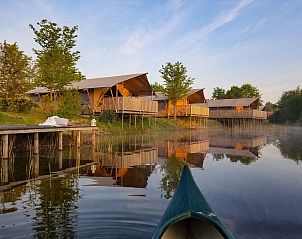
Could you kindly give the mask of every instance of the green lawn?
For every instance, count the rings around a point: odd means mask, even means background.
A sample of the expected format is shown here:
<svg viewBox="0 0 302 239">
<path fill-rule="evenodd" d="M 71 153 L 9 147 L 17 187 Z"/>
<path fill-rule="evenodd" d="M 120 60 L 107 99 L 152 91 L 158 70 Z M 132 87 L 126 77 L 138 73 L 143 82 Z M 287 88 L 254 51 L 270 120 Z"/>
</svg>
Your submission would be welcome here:
<svg viewBox="0 0 302 239">
<path fill-rule="evenodd" d="M 42 114 L 32 113 L 22 113 L 4 112 L 0 112 L 0 125 L 33 125 L 44 122 L 47 117 L 46 116 Z"/>
<path fill-rule="evenodd" d="M 190 128 L 190 124 L 189 119 L 178 119 L 175 122 L 174 119 L 164 119 L 160 118 L 156 120 L 156 127 L 153 118 L 151 119 L 149 127 L 149 119 L 145 117 L 142 128 L 142 121 L 138 116 L 136 127 L 135 129 L 134 122 L 131 123 L 131 127 L 129 127 L 129 123 L 126 119 L 122 130 L 122 125 L 120 119 L 116 122 L 111 124 L 107 124 L 98 122 L 98 118 L 96 118 L 97 124 L 101 131 L 112 133 L 140 132 L 156 131 L 161 130 L 174 130 L 181 129 Z M 46 114 L 39 112 L 32 111 L 34 112 L 26 113 L 0 112 L 0 125 L 33 125 L 38 124 L 44 122 L 47 118 Z M 70 121 L 75 125 L 90 125 L 91 118 L 87 116 L 78 116 Z M 208 120 L 208 126 L 220 126 L 216 121 L 212 121 Z M 191 127 L 197 128 L 201 125 L 196 121 L 192 120 Z"/>
</svg>

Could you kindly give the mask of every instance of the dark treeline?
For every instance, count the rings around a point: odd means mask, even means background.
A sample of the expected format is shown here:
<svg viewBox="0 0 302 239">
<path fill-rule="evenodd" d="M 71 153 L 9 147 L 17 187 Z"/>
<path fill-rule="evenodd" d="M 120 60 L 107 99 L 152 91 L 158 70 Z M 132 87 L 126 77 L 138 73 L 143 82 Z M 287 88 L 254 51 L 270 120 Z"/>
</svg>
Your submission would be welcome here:
<svg viewBox="0 0 302 239">
<path fill-rule="evenodd" d="M 298 86 L 295 90 L 285 91 L 281 96 L 277 104 L 272 107 L 274 111 L 273 115 L 269 118 L 270 122 L 275 123 L 302 123 L 302 89 Z"/>
<path fill-rule="evenodd" d="M 224 89 L 219 87 L 215 87 L 213 90 L 212 97 L 214 99 L 229 99 L 244 98 L 261 97 L 261 94 L 258 88 L 249 84 L 244 84 L 241 86 L 230 86 L 232 87 L 228 90 L 226 90 Z"/>
</svg>

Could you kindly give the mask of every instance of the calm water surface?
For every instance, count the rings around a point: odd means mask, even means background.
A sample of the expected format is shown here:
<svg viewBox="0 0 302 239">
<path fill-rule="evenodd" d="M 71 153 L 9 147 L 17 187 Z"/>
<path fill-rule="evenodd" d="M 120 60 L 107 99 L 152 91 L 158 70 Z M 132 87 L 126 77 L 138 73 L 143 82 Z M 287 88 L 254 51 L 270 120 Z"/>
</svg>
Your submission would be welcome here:
<svg viewBox="0 0 302 239">
<path fill-rule="evenodd" d="M 236 238 L 302 238 L 302 130 L 298 128 L 289 128 L 271 132 L 233 133 L 226 130 L 200 131 L 151 135 L 110 137 L 101 136 L 96 147 L 83 147 L 80 151 L 70 147 L 59 153 L 52 147 L 43 149 L 38 157 L 28 151 L 16 151 L 13 158 L 9 160 L 1 159 L 0 182 L 0 238 L 150 238 L 176 188 L 185 162 L 189 163 L 194 178 L 212 208 L 226 225 Z"/>
</svg>

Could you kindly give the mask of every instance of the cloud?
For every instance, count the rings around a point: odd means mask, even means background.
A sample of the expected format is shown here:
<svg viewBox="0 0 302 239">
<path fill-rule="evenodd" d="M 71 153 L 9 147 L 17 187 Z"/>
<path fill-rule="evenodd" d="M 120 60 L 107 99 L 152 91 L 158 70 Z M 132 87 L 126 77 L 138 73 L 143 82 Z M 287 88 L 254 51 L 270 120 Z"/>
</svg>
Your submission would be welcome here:
<svg viewBox="0 0 302 239">
<path fill-rule="evenodd" d="M 184 4 L 184 0 L 172 0 L 168 2 L 168 8 L 169 8 L 173 11 L 180 9 L 183 5 Z"/>
<path fill-rule="evenodd" d="M 156 22 L 151 19 L 145 24 L 138 23 L 134 28 L 139 28 L 127 36 L 120 48 L 120 52 L 124 55 L 130 56 L 134 55 L 139 51 L 157 41 L 158 41 L 169 33 L 173 31 L 178 25 L 183 16 L 179 11 L 183 5 L 184 1 L 180 0 L 170 0 L 164 7 L 164 13 L 169 17 L 157 17 L 160 19 Z"/>
<path fill-rule="evenodd" d="M 241 1 L 233 8 L 228 11 L 229 12 L 224 13 L 216 18 L 214 21 L 203 29 L 203 32 L 207 34 L 214 31 L 219 28 L 230 22 L 231 22 L 237 18 L 242 10 L 254 1 L 255 0 L 244 0 L 242 1 Z"/>
<path fill-rule="evenodd" d="M 179 40 L 178 45 L 184 45 L 184 42 L 186 45 L 191 44 L 189 45 L 199 42 L 212 32 L 235 20 L 246 7 L 251 4 L 255 0 L 243 0 L 238 3 L 232 8 L 227 11 L 222 12 L 221 14 L 217 16 L 214 20 L 205 26 L 199 29 L 195 30 L 192 31 L 187 34 L 181 39 Z"/>
</svg>

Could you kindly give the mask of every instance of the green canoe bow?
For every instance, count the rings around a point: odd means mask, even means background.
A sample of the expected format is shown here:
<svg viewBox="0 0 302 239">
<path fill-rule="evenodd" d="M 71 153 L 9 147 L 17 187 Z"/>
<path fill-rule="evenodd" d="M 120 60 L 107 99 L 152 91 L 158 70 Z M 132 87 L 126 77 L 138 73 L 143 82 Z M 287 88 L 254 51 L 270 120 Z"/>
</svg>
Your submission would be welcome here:
<svg viewBox="0 0 302 239">
<path fill-rule="evenodd" d="M 153 235 L 152 239 L 169 238 L 217 238 L 232 239 L 234 238 L 212 210 L 193 179 L 189 166 L 185 165 L 183 171 L 178 187 L 161 220 Z M 197 233 L 193 232 L 194 235 L 204 235 L 202 236 L 191 236 L 186 232 L 182 232 L 187 226 L 190 222 L 190 231 L 198 231 Z M 172 237 L 171 233 L 167 231 L 174 227 L 176 231 Z M 217 235 L 212 236 L 211 232 Z M 205 233 L 201 231 L 208 231 Z M 210 230 L 207 229 L 211 226 Z M 170 236 L 166 235 L 170 234 Z"/>
</svg>

